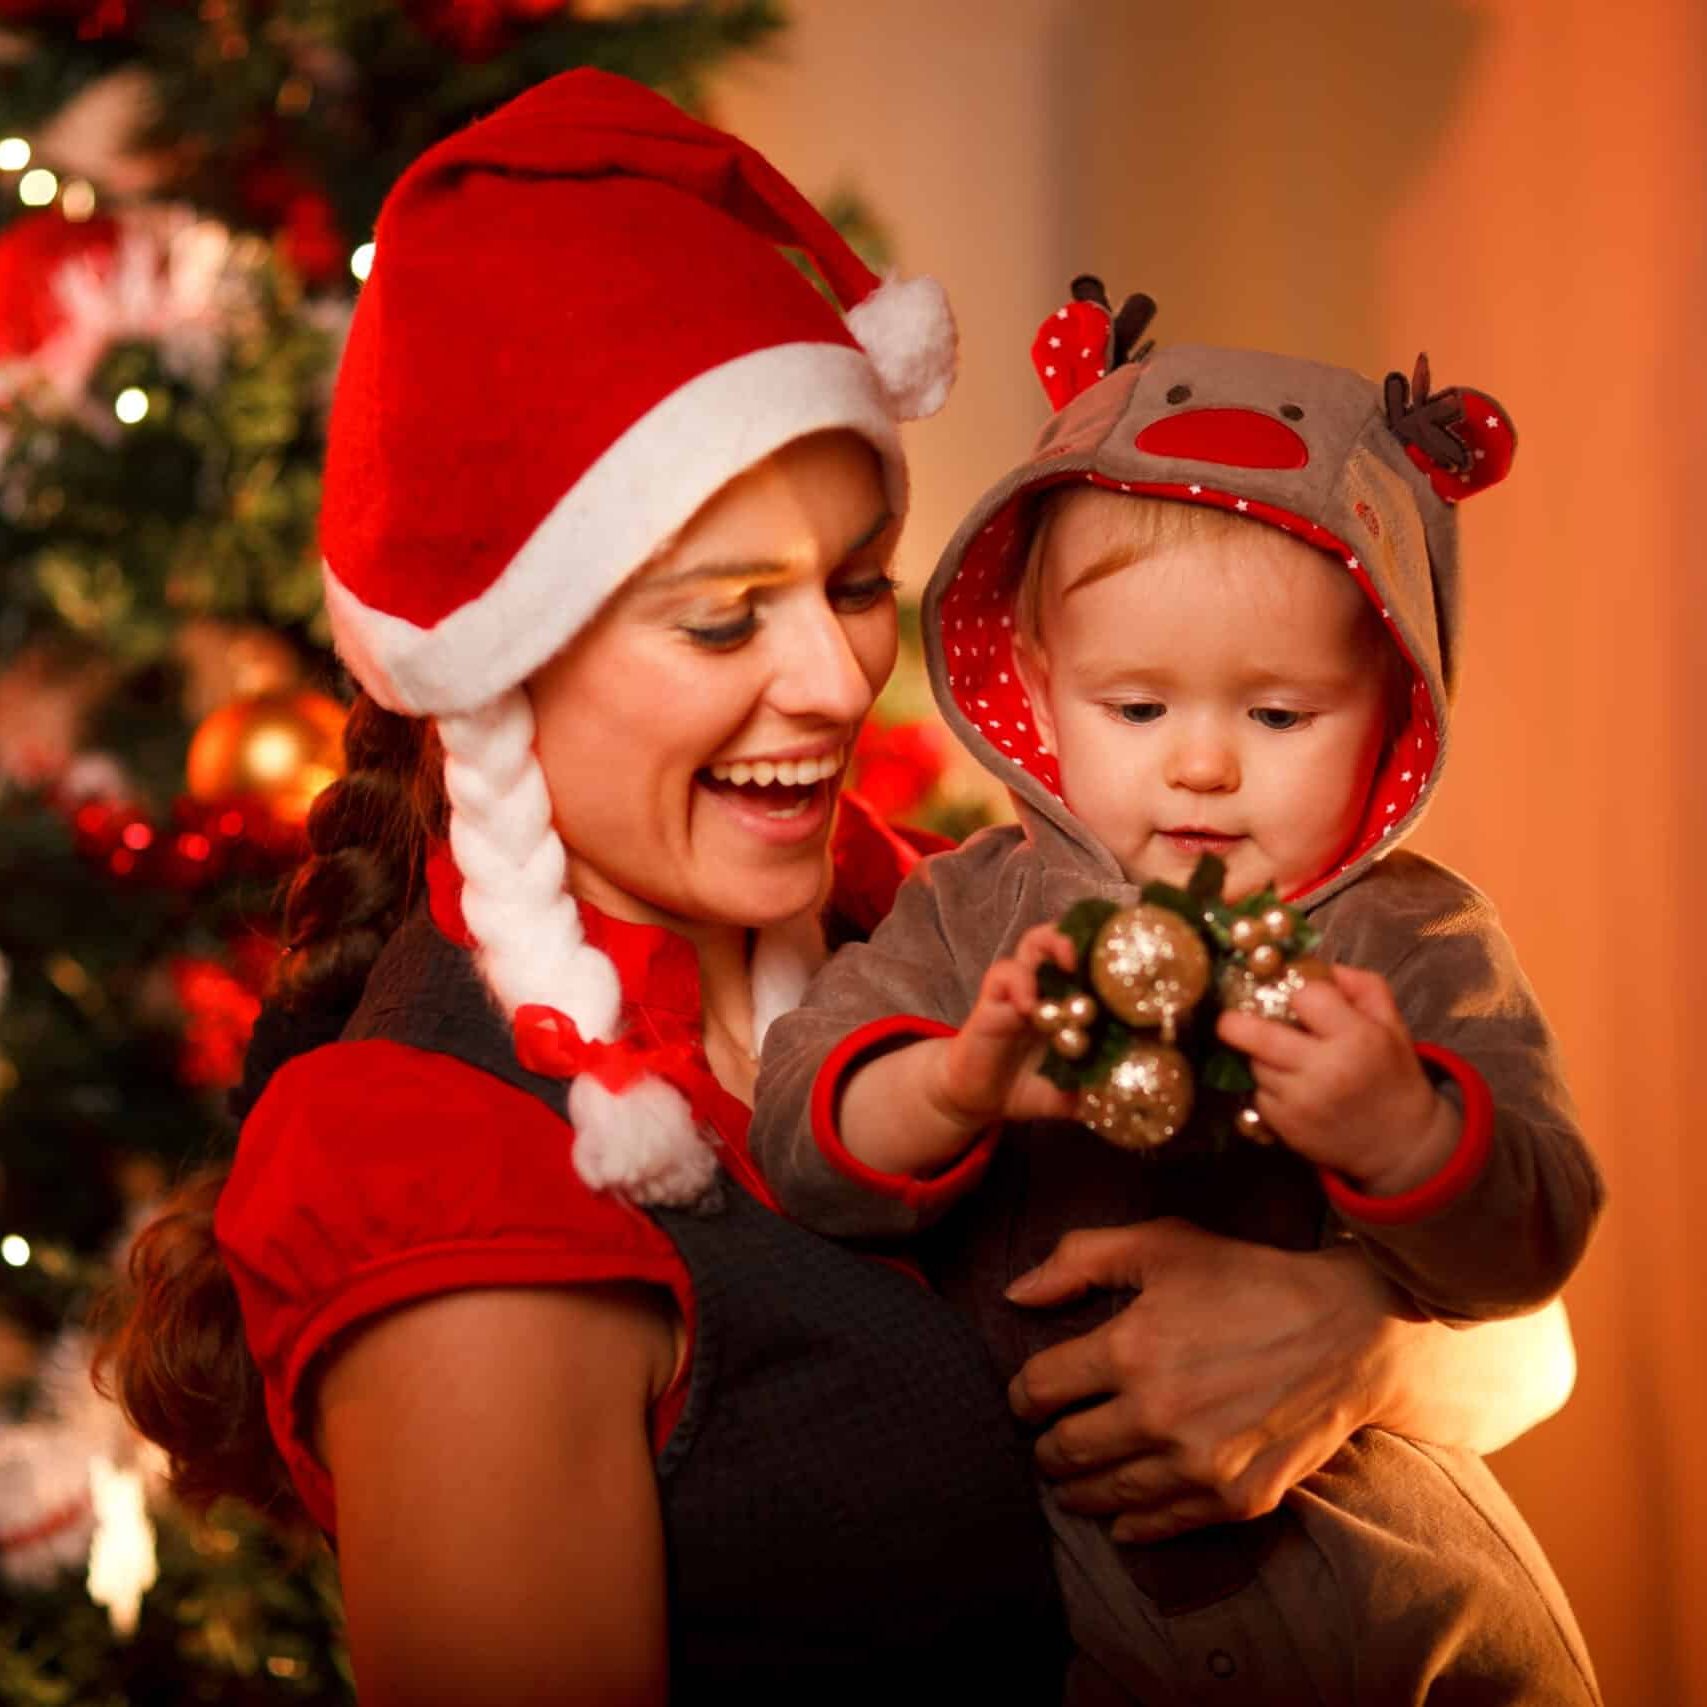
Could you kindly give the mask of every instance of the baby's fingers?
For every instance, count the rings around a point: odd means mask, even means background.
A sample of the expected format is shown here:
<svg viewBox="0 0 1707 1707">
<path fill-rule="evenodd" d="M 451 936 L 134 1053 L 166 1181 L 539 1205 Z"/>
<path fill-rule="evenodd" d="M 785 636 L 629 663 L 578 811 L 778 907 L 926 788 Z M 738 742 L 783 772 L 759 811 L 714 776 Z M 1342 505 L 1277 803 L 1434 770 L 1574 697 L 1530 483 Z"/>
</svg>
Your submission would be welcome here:
<svg viewBox="0 0 1707 1707">
<path fill-rule="evenodd" d="M 1307 1062 L 1313 1045 L 1309 1036 L 1281 1022 L 1242 1012 L 1227 1010 L 1220 1015 L 1216 1026 L 1217 1036 L 1225 1043 L 1249 1056 L 1254 1063 L 1285 1071 L 1297 1070 Z"/>
<path fill-rule="evenodd" d="M 1051 963 L 1070 974 L 1076 969 L 1077 955 L 1072 942 L 1054 925 L 1046 924 L 1031 928 L 1023 934 L 1014 950 L 1013 959 L 1033 974 L 1042 964 Z"/>
</svg>

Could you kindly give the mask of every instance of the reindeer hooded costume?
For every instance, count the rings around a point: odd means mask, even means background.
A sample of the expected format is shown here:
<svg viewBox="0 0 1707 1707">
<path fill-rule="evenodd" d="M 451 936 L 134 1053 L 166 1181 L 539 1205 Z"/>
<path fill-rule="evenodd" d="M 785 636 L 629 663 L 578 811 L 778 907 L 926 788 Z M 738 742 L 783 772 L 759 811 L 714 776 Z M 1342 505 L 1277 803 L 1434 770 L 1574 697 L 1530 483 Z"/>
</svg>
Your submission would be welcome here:
<svg viewBox="0 0 1707 1707">
<path fill-rule="evenodd" d="M 1504 477 L 1515 442 L 1505 412 L 1486 395 L 1391 375 L 1383 388 L 1348 371 L 1264 353 L 1138 345 L 1154 305 L 1135 297 L 1116 317 L 1089 278 L 1039 332 L 1032 356 L 1056 409 L 1031 458 L 980 499 L 943 555 L 923 603 L 926 644 L 938 704 L 955 734 L 1010 790 L 1018 817 L 919 867 L 871 941 L 842 951 L 770 1034 L 760 1083 L 753 1146 L 785 1206 L 817 1230 L 864 1238 L 920 1234 L 942 1288 L 978 1325 L 1007 1378 L 1034 1352 L 1093 1328 L 1129 1301 L 1104 1295 L 1061 1311 L 1024 1312 L 1001 1294 L 1072 1229 L 1178 1215 L 1224 1235 L 1300 1250 L 1350 1238 L 1427 1313 L 1458 1322 L 1519 1312 L 1552 1296 L 1579 1260 L 1602 1200 L 1600 1179 L 1577 1131 L 1546 1025 L 1487 901 L 1457 874 L 1398 846 L 1423 812 L 1446 752 L 1459 600 L 1455 503 Z M 1359 831 L 1332 866 L 1293 900 L 1322 934 L 1321 954 L 1383 974 L 1429 1069 L 1464 1114 L 1458 1151 L 1435 1177 L 1402 1197 L 1366 1198 L 1284 1149 L 1241 1144 L 1223 1154 L 1185 1139 L 1142 1162 L 1068 1121 L 1030 1122 L 981 1139 L 949 1173 L 923 1180 L 875 1174 L 844 1149 L 834 1128 L 839 1085 L 870 1054 L 962 1025 L 989 964 L 1085 895 L 1131 905 L 1138 889 L 1065 804 L 1012 655 L 1014 600 L 1044 491 L 1079 483 L 1234 511 L 1307 540 L 1340 561 L 1377 608 L 1410 673 L 1409 716 L 1378 772 Z M 1266 1703 L 1581 1702 L 1598 1700 L 1591 1666 L 1563 1593 L 1529 1530 L 1479 1458 L 1366 1428 L 1270 1515 L 1148 1546 L 1115 1546 L 1104 1523 L 1049 1509 L 1078 1649 L 1070 1700 Z"/>
</svg>

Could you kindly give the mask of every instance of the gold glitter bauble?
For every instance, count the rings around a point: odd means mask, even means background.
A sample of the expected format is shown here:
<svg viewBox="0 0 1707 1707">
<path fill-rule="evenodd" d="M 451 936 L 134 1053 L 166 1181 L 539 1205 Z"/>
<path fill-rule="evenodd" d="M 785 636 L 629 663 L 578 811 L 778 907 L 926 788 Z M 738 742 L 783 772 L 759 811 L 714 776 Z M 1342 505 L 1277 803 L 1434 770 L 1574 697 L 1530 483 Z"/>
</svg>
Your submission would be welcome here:
<svg viewBox="0 0 1707 1707">
<path fill-rule="evenodd" d="M 1269 932 L 1265 921 L 1249 915 L 1235 917 L 1228 929 L 1233 946 L 1238 950 L 1247 953 L 1254 950 L 1269 940 Z"/>
<path fill-rule="evenodd" d="M 1278 905 L 1264 911 L 1260 920 L 1267 929 L 1271 941 L 1283 942 L 1291 936 L 1294 928 L 1294 922 L 1292 916 L 1286 908 Z"/>
<path fill-rule="evenodd" d="M 1165 1043 L 1140 1041 L 1115 1064 L 1104 1083 L 1083 1088 L 1078 1095 L 1077 1119 L 1107 1140 L 1128 1150 L 1154 1148 L 1175 1137 L 1186 1123 L 1194 1101 L 1193 1079 L 1185 1056 Z"/>
<path fill-rule="evenodd" d="M 1280 971 L 1284 963 L 1284 956 L 1280 948 L 1272 943 L 1265 942 L 1251 949 L 1248 958 L 1249 968 L 1261 978 L 1270 978 Z"/>
<path fill-rule="evenodd" d="M 1033 1028 L 1050 1036 L 1071 1023 L 1062 1003 L 1052 1000 L 1044 1000 L 1037 1005 L 1032 1014 Z"/>
<path fill-rule="evenodd" d="M 1089 959 L 1089 981 L 1104 1004 L 1127 1024 L 1141 1028 L 1167 1025 L 1188 1013 L 1203 996 L 1210 978 L 1210 957 L 1196 929 L 1179 914 L 1160 906 L 1143 904 L 1112 915 L 1097 935 Z"/>
<path fill-rule="evenodd" d="M 1056 1031 L 1050 1045 L 1057 1054 L 1070 1061 L 1082 1059 L 1089 1051 L 1091 1043 L 1088 1033 L 1069 1024 Z"/>
<path fill-rule="evenodd" d="M 1083 992 L 1076 992 L 1067 998 L 1063 1004 L 1064 1011 L 1070 1023 L 1075 1027 L 1086 1028 L 1094 1024 L 1100 1013 L 1094 998 Z"/>
<path fill-rule="evenodd" d="M 317 794 L 341 774 L 343 766 L 342 733 L 346 712 L 337 702 L 319 693 L 303 691 L 242 697 L 223 706 L 202 722 L 192 739 L 186 766 L 189 794 L 199 801 L 217 801 L 240 797 L 260 798 L 281 821 L 302 822 Z"/>
<path fill-rule="evenodd" d="M 1218 991 L 1223 1008 L 1292 1024 L 1298 1023 L 1292 1008 L 1292 999 L 1307 983 L 1331 978 L 1330 968 L 1322 961 L 1308 955 L 1285 964 L 1276 976 L 1263 978 L 1253 968 L 1230 963 L 1224 966 L 1219 979 Z"/>
<path fill-rule="evenodd" d="M 1234 1122 L 1239 1134 L 1251 1142 L 1270 1145 L 1276 1141 L 1275 1135 L 1252 1104 L 1247 1104 L 1238 1110 Z"/>
</svg>

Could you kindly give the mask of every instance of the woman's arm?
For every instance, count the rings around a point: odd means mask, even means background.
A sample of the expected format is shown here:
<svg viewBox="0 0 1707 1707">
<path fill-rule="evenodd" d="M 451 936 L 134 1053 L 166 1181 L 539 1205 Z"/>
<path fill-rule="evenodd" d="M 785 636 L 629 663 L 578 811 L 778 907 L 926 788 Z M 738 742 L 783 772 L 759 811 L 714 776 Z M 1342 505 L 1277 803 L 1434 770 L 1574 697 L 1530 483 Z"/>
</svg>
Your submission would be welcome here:
<svg viewBox="0 0 1707 1707">
<path fill-rule="evenodd" d="M 352 1656 L 365 1707 L 467 1707 L 468 1702 L 501 1701 L 508 1707 L 662 1707 L 667 1689 L 663 1539 L 646 1420 L 648 1402 L 667 1384 L 675 1355 L 671 1314 L 643 1287 L 586 1287 L 557 1290 L 491 1290 L 444 1295 L 381 1319 L 339 1352 L 319 1385 L 318 1439 L 335 1486 L 339 1558 Z"/>
<path fill-rule="evenodd" d="M 1014 1303 L 1050 1307 L 1096 1286 L 1140 1289 L 1140 1297 L 1103 1327 L 1034 1356 L 1015 1377 L 1010 1398 L 1020 1417 L 1039 1424 L 1086 1400 L 1041 1436 L 1036 1456 L 1069 1510 L 1117 1516 L 1117 1538 L 1151 1541 L 1208 1524 L 1260 1516 L 1337 1451 L 1357 1428 L 1371 1423 L 1442 1443 L 1492 1451 L 1555 1411 L 1570 1391 L 1569 1336 L 1561 1308 L 1474 1328 L 1452 1329 L 1420 1320 L 1352 1245 L 1299 1254 L 1223 1238 L 1183 1221 L 1165 1220 L 1070 1234 L 1044 1264 L 1009 1290 Z"/>
<path fill-rule="evenodd" d="M 1576 1372 L 1574 1344 L 1563 1300 L 1556 1299 L 1531 1314 L 1460 1328 L 1390 1316 L 1383 1326 L 1385 1375 L 1375 1383 L 1381 1396 L 1368 1422 L 1417 1439 L 1487 1454 L 1499 1450 L 1561 1409 L 1573 1390 Z"/>
</svg>

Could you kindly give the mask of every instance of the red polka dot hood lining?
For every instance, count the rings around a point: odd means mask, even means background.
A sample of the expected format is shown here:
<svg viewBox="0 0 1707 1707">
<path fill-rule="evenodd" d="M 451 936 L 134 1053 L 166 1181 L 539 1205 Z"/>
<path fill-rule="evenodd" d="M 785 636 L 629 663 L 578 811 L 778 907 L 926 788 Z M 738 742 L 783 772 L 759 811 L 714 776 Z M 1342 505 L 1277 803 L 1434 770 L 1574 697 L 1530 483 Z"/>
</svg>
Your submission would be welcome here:
<svg viewBox="0 0 1707 1707">
<path fill-rule="evenodd" d="M 1078 469 L 1048 474 L 1012 494 L 966 541 L 956 567 L 952 545 L 937 572 L 925 613 L 938 612 L 934 644 L 929 649 L 933 689 L 946 718 L 982 764 L 1015 793 L 1017 803 L 1032 807 L 1111 867 L 1115 862 L 1074 818 L 1061 798 L 1058 766 L 1041 743 L 1031 705 L 1013 660 L 1014 602 L 1030 542 L 1038 494 L 1053 487 L 1084 481 L 1106 489 L 1231 509 L 1296 536 L 1339 559 L 1377 609 L 1411 671 L 1410 716 L 1377 777 L 1360 828 L 1333 864 L 1292 898 L 1314 901 L 1350 882 L 1365 865 L 1390 850 L 1415 823 L 1437 770 L 1443 744 L 1441 714 L 1423 674 L 1356 553 L 1324 527 L 1269 503 L 1199 484 L 1122 482 L 1094 471 Z"/>
</svg>

